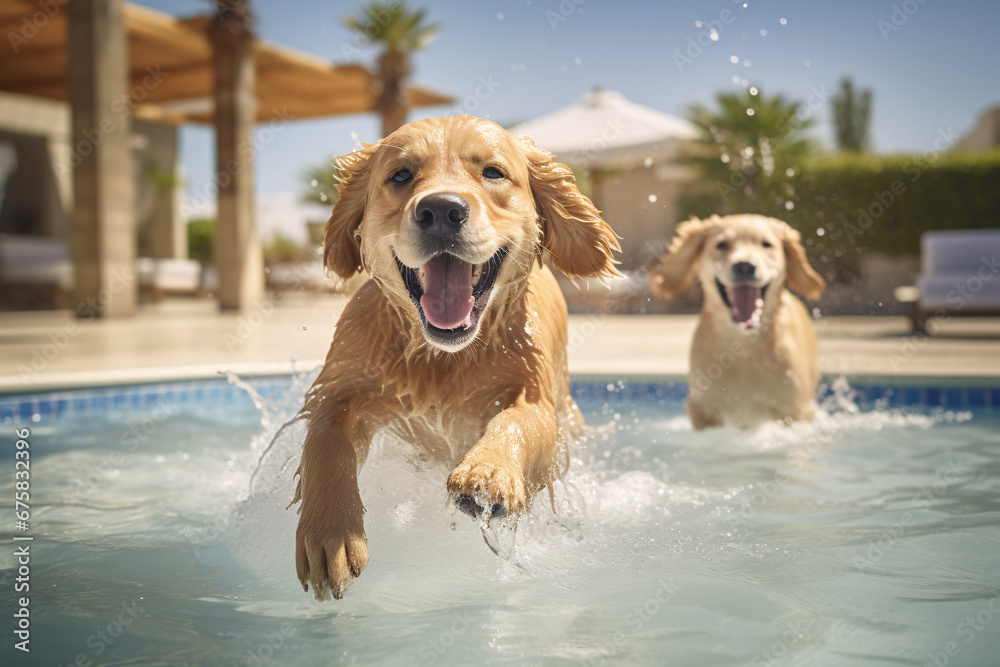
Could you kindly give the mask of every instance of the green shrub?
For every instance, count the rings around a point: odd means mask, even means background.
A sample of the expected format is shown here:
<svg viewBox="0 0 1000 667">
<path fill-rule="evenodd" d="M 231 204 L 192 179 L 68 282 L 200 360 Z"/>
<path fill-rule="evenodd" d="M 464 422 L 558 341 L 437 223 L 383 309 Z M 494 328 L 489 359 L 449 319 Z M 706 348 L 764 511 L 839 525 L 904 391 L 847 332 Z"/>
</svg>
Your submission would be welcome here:
<svg viewBox="0 0 1000 667">
<path fill-rule="evenodd" d="M 214 263 L 214 243 L 216 220 L 207 218 L 189 220 L 187 227 L 188 257 L 199 261 L 206 266 Z"/>
<path fill-rule="evenodd" d="M 264 248 L 264 253 L 265 263 L 268 265 L 279 263 L 292 263 L 300 261 L 306 258 L 306 252 L 293 240 L 279 233 L 274 235 Z"/>
<path fill-rule="evenodd" d="M 783 219 L 801 232 L 808 245 L 810 255 L 837 257 L 830 263 L 851 275 L 864 253 L 875 252 L 891 256 L 919 255 L 921 235 L 927 231 L 946 229 L 980 229 L 1000 227 L 1000 150 L 984 152 L 964 152 L 880 157 L 848 153 L 813 160 L 787 180 L 790 188 L 787 198 L 764 200 L 731 196 L 725 201 L 705 184 L 681 200 L 681 209 L 685 215 L 704 217 L 713 213 L 759 213 Z M 785 201 L 791 201 L 794 208 L 788 209 Z"/>
</svg>

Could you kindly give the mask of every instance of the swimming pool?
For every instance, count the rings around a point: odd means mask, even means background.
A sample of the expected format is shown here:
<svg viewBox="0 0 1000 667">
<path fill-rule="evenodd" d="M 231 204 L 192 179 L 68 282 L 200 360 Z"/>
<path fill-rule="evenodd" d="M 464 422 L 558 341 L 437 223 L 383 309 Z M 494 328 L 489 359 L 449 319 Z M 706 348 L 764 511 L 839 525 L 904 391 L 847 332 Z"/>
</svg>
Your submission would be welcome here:
<svg viewBox="0 0 1000 667">
<path fill-rule="evenodd" d="M 446 506 L 443 466 L 415 463 L 409 449 L 391 441 L 378 442 L 360 480 L 372 561 L 341 602 L 316 603 L 297 585 L 292 558 L 296 514 L 286 510 L 302 424 L 289 426 L 261 460 L 273 433 L 296 411 L 310 377 L 194 382 L 0 398 L 4 498 L 14 497 L 15 429 L 30 429 L 32 507 L 29 531 L 15 532 L 13 516 L 3 526 L 8 546 L 0 551 L 2 610 L 17 610 L 15 536 L 30 535 L 30 657 L 19 654 L 8 631 L 1 647 L 4 664 L 139 664 L 143 665 L 482 664 L 817 664 L 996 664 L 1000 642 L 1000 383 L 976 387 L 954 382 L 893 386 L 874 380 L 849 386 L 842 378 L 826 391 L 816 424 L 693 432 L 683 410 L 684 384 L 578 379 L 573 388 L 591 429 L 574 451 L 569 476 L 556 487 L 556 513 L 542 497 L 513 535 L 494 524 L 484 534 L 506 559 L 493 554 L 476 522 Z"/>
</svg>

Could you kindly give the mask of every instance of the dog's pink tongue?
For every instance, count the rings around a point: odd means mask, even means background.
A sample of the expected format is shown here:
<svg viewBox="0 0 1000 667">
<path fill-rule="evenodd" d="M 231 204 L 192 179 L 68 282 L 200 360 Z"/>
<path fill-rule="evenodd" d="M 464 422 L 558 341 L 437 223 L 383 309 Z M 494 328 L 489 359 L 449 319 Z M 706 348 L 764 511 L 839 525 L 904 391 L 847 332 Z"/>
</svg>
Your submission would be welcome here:
<svg viewBox="0 0 1000 667">
<path fill-rule="evenodd" d="M 423 295 L 419 301 L 429 324 L 441 329 L 465 328 L 471 326 L 471 314 L 475 301 L 472 295 L 472 265 L 447 254 L 441 254 L 428 261 L 423 268 Z"/>
<path fill-rule="evenodd" d="M 756 287 L 745 285 L 727 288 L 727 296 L 731 305 L 731 316 L 734 321 L 743 324 L 751 323 L 758 308 L 762 307 L 761 290 Z"/>
</svg>

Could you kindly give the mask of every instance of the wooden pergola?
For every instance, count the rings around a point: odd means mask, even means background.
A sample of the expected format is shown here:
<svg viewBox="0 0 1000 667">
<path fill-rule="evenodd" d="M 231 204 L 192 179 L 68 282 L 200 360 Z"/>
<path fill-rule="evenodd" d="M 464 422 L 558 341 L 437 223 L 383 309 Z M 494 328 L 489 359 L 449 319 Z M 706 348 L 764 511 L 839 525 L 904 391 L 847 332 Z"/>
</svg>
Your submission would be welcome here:
<svg viewBox="0 0 1000 667">
<path fill-rule="evenodd" d="M 0 0 L 0 31 L 9 43 L 0 48 L 0 90 L 71 103 L 74 161 L 74 210 L 71 240 L 74 259 L 77 303 L 107 293 L 114 281 L 133 270 L 136 243 L 131 211 L 131 171 L 127 127 L 132 118 L 174 125 L 186 123 L 214 124 L 217 135 L 219 206 L 217 241 L 221 305 L 225 308 L 252 307 L 261 296 L 264 283 L 253 211 L 253 156 L 244 146 L 253 144 L 255 123 L 306 119 L 375 111 L 374 74 L 358 64 L 334 65 L 322 59 L 256 39 L 244 28 L 242 36 L 214 15 L 180 19 L 119 0 Z M 135 309 L 135 285 L 119 291 L 101 309 L 104 315 L 127 314 Z M 413 107 L 449 104 L 453 98 L 414 86 L 409 91 Z"/>
</svg>

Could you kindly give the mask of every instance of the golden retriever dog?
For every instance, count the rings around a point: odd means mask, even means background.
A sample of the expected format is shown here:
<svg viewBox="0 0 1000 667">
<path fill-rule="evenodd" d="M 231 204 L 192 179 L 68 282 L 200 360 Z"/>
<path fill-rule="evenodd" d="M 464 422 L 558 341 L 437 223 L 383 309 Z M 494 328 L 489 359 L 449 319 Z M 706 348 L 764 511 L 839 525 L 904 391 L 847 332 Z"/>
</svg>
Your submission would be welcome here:
<svg viewBox="0 0 1000 667">
<path fill-rule="evenodd" d="M 293 504 L 301 499 L 296 537 L 296 571 L 305 591 L 310 583 L 317 599 L 339 598 L 369 560 L 357 478 L 375 434 L 387 430 L 454 468 L 443 487 L 463 511 L 484 518 L 523 513 L 540 490 L 562 475 L 568 463 L 567 444 L 581 432 L 582 417 L 570 394 L 567 361 L 567 307 L 553 274 L 542 261 L 547 254 L 558 269 L 571 276 L 616 277 L 613 251 L 618 249 L 617 237 L 576 185 L 572 172 L 526 138 L 514 136 L 492 122 L 464 115 L 416 121 L 340 160 L 339 199 L 325 228 L 325 265 L 343 280 L 364 269 L 371 276 L 344 308 L 322 371 L 307 395 L 303 413 L 308 420 Z"/>
<path fill-rule="evenodd" d="M 786 287 L 814 300 L 819 297 L 826 282 L 809 266 L 798 232 L 782 221 L 757 215 L 735 215 L 682 222 L 661 263 L 649 275 L 652 291 L 667 298 L 686 290 L 698 277 L 704 292 L 703 307 L 690 354 L 688 412 L 695 430 L 728 424 L 748 430 L 770 420 L 812 420 L 815 409 L 815 391 L 819 377 L 817 341 L 807 309 Z"/>
</svg>

